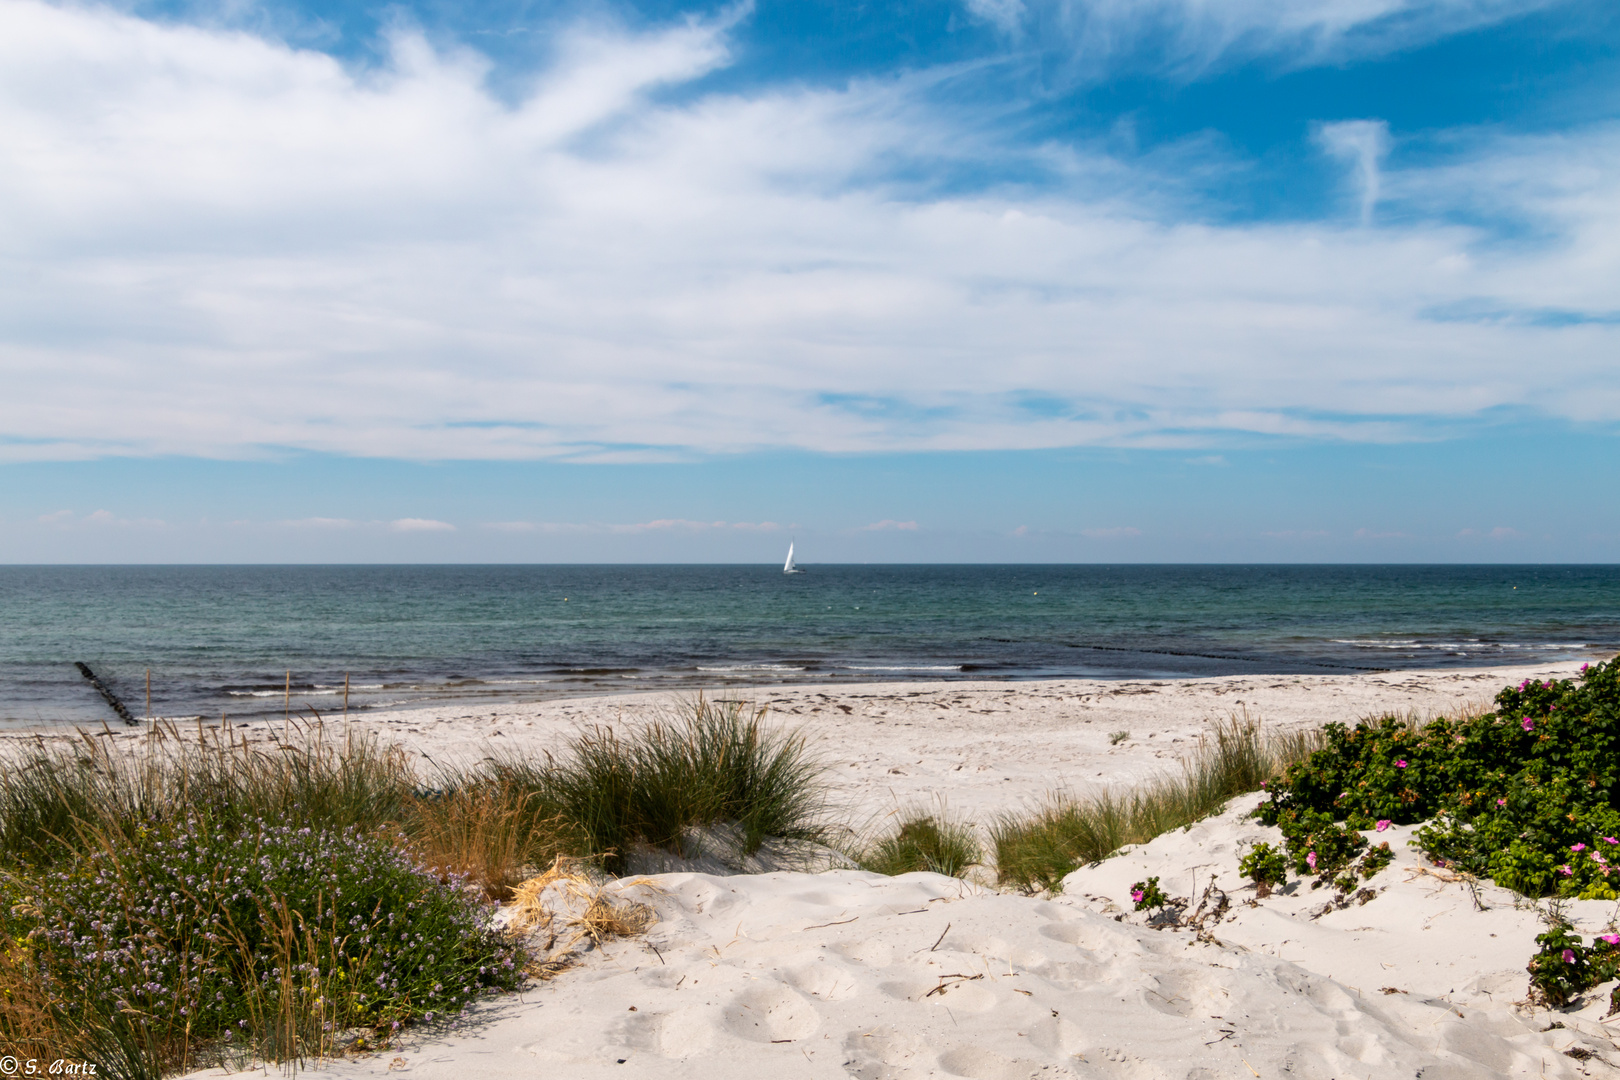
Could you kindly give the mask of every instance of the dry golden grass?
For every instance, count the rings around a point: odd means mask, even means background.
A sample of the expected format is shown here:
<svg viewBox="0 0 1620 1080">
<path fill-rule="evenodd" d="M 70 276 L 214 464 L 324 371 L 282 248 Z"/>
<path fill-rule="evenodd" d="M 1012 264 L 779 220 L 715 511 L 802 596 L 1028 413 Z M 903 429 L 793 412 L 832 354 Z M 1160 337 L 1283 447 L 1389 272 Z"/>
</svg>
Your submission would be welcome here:
<svg viewBox="0 0 1620 1080">
<path fill-rule="evenodd" d="M 443 794 L 413 796 L 405 814 L 407 825 L 403 842 L 424 865 L 477 882 L 488 899 L 500 901 L 510 898 L 516 885 L 533 875 L 534 869 L 580 849 L 579 833 L 559 814 L 546 814 L 539 804 L 539 794 L 502 781 L 487 781 L 481 785 L 457 787 Z"/>
<path fill-rule="evenodd" d="M 548 870 L 516 885 L 512 890 L 512 916 L 508 931 L 529 936 L 535 957 L 530 966 L 531 973 L 542 979 L 553 977 L 570 966 L 582 942 L 600 948 L 608 939 L 641 935 L 657 921 L 651 907 L 620 895 L 610 895 L 607 883 L 582 860 L 558 856 Z M 644 880 L 628 883 L 648 888 L 656 888 Z"/>
</svg>

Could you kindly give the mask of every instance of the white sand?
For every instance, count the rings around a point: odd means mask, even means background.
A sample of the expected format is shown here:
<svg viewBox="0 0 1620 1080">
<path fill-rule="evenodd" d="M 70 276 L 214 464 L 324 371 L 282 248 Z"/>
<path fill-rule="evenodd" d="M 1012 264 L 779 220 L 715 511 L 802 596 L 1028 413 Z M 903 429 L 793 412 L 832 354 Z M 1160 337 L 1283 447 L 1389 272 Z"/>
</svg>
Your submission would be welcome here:
<svg viewBox="0 0 1620 1080">
<path fill-rule="evenodd" d="M 1527 667 L 1335 676 L 1273 676 L 1143 681 L 941 682 L 725 689 L 709 696 L 767 705 L 773 719 L 801 729 L 828 769 L 838 813 L 857 825 L 902 805 L 929 805 L 943 797 L 952 812 L 978 819 L 1030 802 L 1057 788 L 1081 792 L 1170 770 L 1217 721 L 1245 713 L 1278 730 L 1392 713 L 1430 717 L 1488 703 L 1497 690 L 1528 677 L 1569 677 L 1581 666 L 1575 662 Z M 465 705 L 355 714 L 354 724 L 404 746 L 424 768 L 501 753 L 559 752 L 580 728 L 598 724 L 633 725 L 671 712 L 683 696 L 665 693 L 604 696 L 470 709 Z M 247 730 L 257 739 L 280 737 L 282 723 L 258 721 Z M 1131 734 L 1116 745 L 1109 737 L 1120 730 Z"/>
<path fill-rule="evenodd" d="M 615 888 L 654 907 L 660 920 L 645 939 L 611 942 L 556 979 L 478 1008 L 479 1023 L 455 1034 L 415 1034 L 391 1053 L 325 1065 L 335 1075 L 398 1073 L 449 1080 L 548 1077 L 860 1077 L 1337 1078 L 1611 1076 L 1620 1054 L 1603 1021 L 1609 985 L 1561 1014 L 1522 1005 L 1538 917 L 1493 886 L 1472 892 L 1404 847 L 1409 829 L 1386 832 L 1398 861 L 1371 882 L 1372 900 L 1323 914 L 1329 893 L 1301 888 L 1252 904 L 1235 868 L 1241 842 L 1278 836 L 1244 815 L 1258 800 L 1248 796 L 1219 816 L 1070 875 L 1059 898 L 1008 895 L 933 874 L 886 878 L 854 871 L 736 876 L 673 873 Z M 952 809 L 980 819 L 1054 790 L 1117 782 L 1169 767 L 1214 722 L 1242 709 L 1272 725 L 1316 724 L 1390 710 L 1432 715 L 1482 703 L 1509 681 L 1569 674 L 1577 664 L 1518 669 L 1363 676 L 1236 678 L 1150 683 L 951 683 L 775 690 L 752 696 L 798 722 L 828 761 L 845 811 L 868 818 L 943 794 Z M 463 708 L 370 716 L 362 722 L 439 761 L 501 749 L 558 749 L 575 725 L 643 719 L 669 700 L 647 697 L 555 702 L 470 714 Z M 1199 933 L 1153 929 L 1129 909 L 1129 884 L 1151 874 L 1182 897 L 1218 882 L 1233 906 Z M 1573 904 L 1581 932 L 1591 934 L 1617 914 L 1613 903 Z M 1111 746 L 1110 731 L 1132 732 Z"/>
</svg>

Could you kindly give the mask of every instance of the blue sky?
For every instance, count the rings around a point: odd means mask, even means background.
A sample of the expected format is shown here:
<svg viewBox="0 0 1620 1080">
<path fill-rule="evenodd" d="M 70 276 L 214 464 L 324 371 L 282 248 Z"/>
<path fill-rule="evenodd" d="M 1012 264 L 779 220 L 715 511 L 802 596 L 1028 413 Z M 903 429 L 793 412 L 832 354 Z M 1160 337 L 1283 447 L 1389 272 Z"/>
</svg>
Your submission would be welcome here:
<svg viewBox="0 0 1620 1080">
<path fill-rule="evenodd" d="M 58 4 L 0 1 L 0 561 L 767 561 L 797 536 L 804 560 L 1619 561 L 1620 513 L 1609 491 L 1620 456 L 1620 9 L 1575 0 L 961 0 L 908 4 Z"/>
</svg>

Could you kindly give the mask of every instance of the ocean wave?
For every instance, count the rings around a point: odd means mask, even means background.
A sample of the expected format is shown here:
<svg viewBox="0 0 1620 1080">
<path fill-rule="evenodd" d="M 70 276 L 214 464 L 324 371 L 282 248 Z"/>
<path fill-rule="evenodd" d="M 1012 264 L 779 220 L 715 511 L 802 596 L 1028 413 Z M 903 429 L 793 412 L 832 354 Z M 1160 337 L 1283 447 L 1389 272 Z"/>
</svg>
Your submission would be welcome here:
<svg viewBox="0 0 1620 1080">
<path fill-rule="evenodd" d="M 843 670 L 866 672 L 879 672 L 912 671 L 926 672 L 937 671 L 954 671 L 959 672 L 964 669 L 964 665 L 957 664 L 953 665 L 891 665 L 865 666 L 845 665 Z"/>
<path fill-rule="evenodd" d="M 1588 648 L 1588 643 L 1546 642 L 1490 642 L 1473 639 L 1462 642 L 1425 642 L 1413 639 L 1331 639 L 1332 643 L 1348 645 L 1360 648 L 1395 650 L 1406 649 L 1459 651 L 1473 650 L 1576 649 Z"/>
</svg>

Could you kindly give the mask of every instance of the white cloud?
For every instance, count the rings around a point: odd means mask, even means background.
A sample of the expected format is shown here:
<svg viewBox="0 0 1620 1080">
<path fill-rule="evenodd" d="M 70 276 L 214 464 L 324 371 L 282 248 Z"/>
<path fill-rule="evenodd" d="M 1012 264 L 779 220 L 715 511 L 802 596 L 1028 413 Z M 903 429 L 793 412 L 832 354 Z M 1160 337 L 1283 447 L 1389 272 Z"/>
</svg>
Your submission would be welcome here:
<svg viewBox="0 0 1620 1080">
<path fill-rule="evenodd" d="M 915 520 L 899 521 L 890 518 L 860 527 L 859 531 L 917 531 L 918 524 Z"/>
<path fill-rule="evenodd" d="M 1349 120 L 1318 125 L 1315 135 L 1318 142 L 1329 154 L 1351 163 L 1360 199 L 1360 221 L 1363 226 L 1370 225 L 1381 187 L 1381 162 L 1390 149 L 1389 125 L 1383 120 Z"/>
<path fill-rule="evenodd" d="M 1384 55 L 1502 21 L 1562 2 L 1558 0 L 1216 0 L 990 0 L 966 0 L 967 11 L 1022 39 L 1032 38 L 1070 53 L 1080 75 L 1097 76 L 1120 67 L 1171 69 L 1192 77 L 1228 61 L 1274 56 L 1290 67 L 1339 62 L 1350 57 Z"/>
<path fill-rule="evenodd" d="M 432 519 L 412 518 L 405 518 L 391 521 L 389 526 L 392 530 L 402 532 L 440 532 L 455 531 L 455 526 L 449 523 Z"/>
<path fill-rule="evenodd" d="M 1027 12 L 1026 7 L 1022 0 L 966 0 L 966 7 L 971 14 L 992 24 L 1007 33 L 1015 33 L 1020 29 Z"/>
<path fill-rule="evenodd" d="M 921 77 L 742 95 L 712 92 L 672 104 L 650 94 L 726 63 L 725 26 L 700 22 L 646 35 L 596 29 L 566 37 L 530 96 L 510 107 L 489 94 L 475 53 L 437 54 L 420 38 L 400 34 L 383 69 L 355 75 L 330 58 L 241 34 L 153 24 L 105 9 L 0 0 L 0 381 L 0 461 L 129 453 L 253 457 L 285 449 L 413 459 L 656 458 L 781 446 L 831 452 L 1111 445 L 1210 447 L 1235 432 L 1313 439 L 1397 440 L 1503 409 L 1596 422 L 1620 421 L 1619 326 L 1602 321 L 1620 290 L 1620 130 L 1601 126 L 1539 142 L 1482 135 L 1452 165 L 1376 172 L 1373 198 L 1408 209 L 1405 225 L 1198 223 L 1130 193 L 1164 189 L 1157 177 L 1084 148 L 1023 150 L 924 100 Z M 930 195 L 889 176 L 1001 158 L 1060 172 L 1062 186 Z M 1446 220 L 1461 205 L 1475 218 L 1534 222 L 1535 246 Z M 1322 1 L 1317 22 L 1351 8 Z"/>
</svg>

